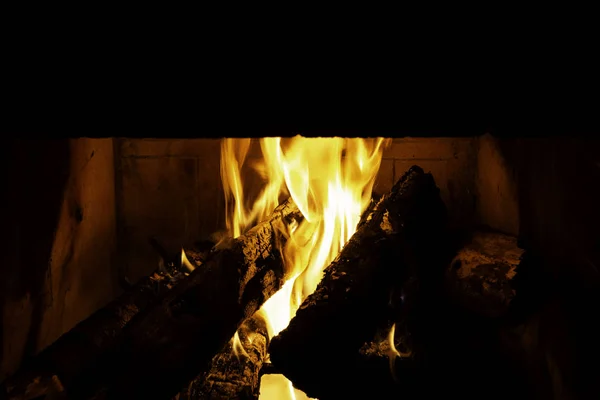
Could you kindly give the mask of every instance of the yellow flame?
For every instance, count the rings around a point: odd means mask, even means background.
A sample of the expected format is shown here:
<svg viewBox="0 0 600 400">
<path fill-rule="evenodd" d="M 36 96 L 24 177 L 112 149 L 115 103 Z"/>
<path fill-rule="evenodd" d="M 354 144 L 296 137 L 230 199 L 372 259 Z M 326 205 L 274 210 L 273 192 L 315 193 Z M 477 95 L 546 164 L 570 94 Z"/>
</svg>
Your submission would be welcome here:
<svg viewBox="0 0 600 400">
<path fill-rule="evenodd" d="M 221 148 L 221 173 L 226 201 L 226 223 L 230 235 L 237 237 L 273 211 L 282 195 L 290 196 L 304 216 L 304 222 L 287 226 L 288 239 L 284 247 L 280 249 L 288 276 L 292 276 L 277 293 L 266 302 L 261 309 L 265 312 L 271 338 L 276 335 L 287 326 L 303 300 L 315 290 L 323 275 L 323 271 L 336 256 L 355 231 L 361 215 L 370 202 L 374 182 L 381 163 L 383 147 L 389 143 L 389 139 L 308 138 L 297 136 L 293 138 L 264 138 L 260 140 L 262 160 L 253 167 L 265 182 L 256 201 L 247 208 L 241 172 L 251 145 L 251 139 L 224 139 Z M 291 398 L 281 393 L 282 398 Z"/>
<path fill-rule="evenodd" d="M 183 248 L 182 247 L 181 254 L 181 264 L 187 268 L 190 272 L 194 271 L 195 267 L 191 264 L 187 257 Z"/>
<path fill-rule="evenodd" d="M 388 335 L 388 338 L 390 350 L 390 358 L 393 357 L 410 357 L 412 353 L 410 351 L 408 352 L 402 352 L 398 351 L 395 345 L 395 329 L 396 323 L 394 323 L 391 328 Z"/>
<path fill-rule="evenodd" d="M 243 355 L 243 356 L 248 357 L 248 354 L 242 344 L 239 336 L 239 332 L 237 331 L 236 331 L 233 338 L 232 339 L 232 349 L 235 356 L 239 358 L 239 357 Z"/>
<path fill-rule="evenodd" d="M 390 357 L 397 356 L 397 357 L 401 357 L 401 355 L 398 351 L 395 346 L 395 326 L 396 324 L 394 323 L 391 328 L 388 335 L 388 339 L 389 343 L 390 351 L 391 352 Z"/>
<path fill-rule="evenodd" d="M 398 380 L 395 372 L 394 364 L 395 366 L 396 357 L 401 357 L 401 355 L 398 351 L 395 346 L 395 322 L 391 328 L 388 335 L 389 349 L 388 354 L 390 371 L 392 376 L 394 380 Z"/>
<path fill-rule="evenodd" d="M 410 357 L 412 352 L 403 353 L 397 350 L 395 343 L 395 332 L 396 322 L 391 327 L 388 336 L 389 348 L 388 355 L 389 361 L 390 371 L 394 380 L 398 380 L 396 374 L 394 366 L 395 366 L 396 358 Z"/>
</svg>

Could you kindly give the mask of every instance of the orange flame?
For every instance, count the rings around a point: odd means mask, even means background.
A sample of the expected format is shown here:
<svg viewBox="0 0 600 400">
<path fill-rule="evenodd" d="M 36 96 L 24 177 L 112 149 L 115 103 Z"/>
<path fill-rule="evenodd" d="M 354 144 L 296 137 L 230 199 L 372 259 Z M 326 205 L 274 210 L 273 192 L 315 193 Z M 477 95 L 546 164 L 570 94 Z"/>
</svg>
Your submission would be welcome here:
<svg viewBox="0 0 600 400">
<path fill-rule="evenodd" d="M 237 237 L 269 214 L 279 203 L 280 194 L 290 196 L 304 216 L 304 222 L 287 226 L 289 238 L 281 251 L 286 271 L 292 278 L 262 306 L 268 323 L 270 337 L 275 336 L 288 325 L 303 300 L 315 290 L 323 275 L 323 271 L 336 256 L 355 231 L 361 215 L 370 202 L 374 182 L 381 163 L 383 147 L 389 143 L 389 139 L 306 138 L 298 136 L 289 139 L 267 138 L 259 140 L 263 158 L 254 168 L 266 182 L 257 200 L 250 207 L 246 208 L 241 170 L 251 145 L 251 139 L 223 139 L 221 151 L 221 173 L 226 199 L 226 221 L 229 232 L 233 237 Z M 289 393 L 281 393 L 278 398 L 295 398 L 289 383 Z M 234 337 L 234 348 L 240 348 Z"/>
</svg>

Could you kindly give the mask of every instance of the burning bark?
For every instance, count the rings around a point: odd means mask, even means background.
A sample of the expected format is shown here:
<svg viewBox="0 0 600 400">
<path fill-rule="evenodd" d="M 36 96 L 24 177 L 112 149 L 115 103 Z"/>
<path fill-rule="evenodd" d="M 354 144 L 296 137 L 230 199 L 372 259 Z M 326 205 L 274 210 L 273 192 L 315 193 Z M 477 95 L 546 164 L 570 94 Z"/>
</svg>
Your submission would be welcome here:
<svg viewBox="0 0 600 400">
<path fill-rule="evenodd" d="M 255 315 L 245 321 L 238 330 L 241 349 L 234 350 L 233 340 L 228 343 L 223 350 L 213 358 L 210 370 L 206 373 L 199 376 L 195 379 L 177 396 L 175 400 L 213 399 L 217 400 L 221 399 L 254 400 L 258 399 L 260 386 L 260 371 L 267 354 L 267 349 L 269 341 L 266 322 L 259 311 Z"/>
<path fill-rule="evenodd" d="M 312 397 L 322 397 L 332 394 L 322 391 L 332 385 L 330 372 L 333 365 L 354 364 L 356 356 L 361 346 L 372 339 L 378 326 L 389 317 L 389 300 L 392 289 L 399 289 L 412 277 L 419 275 L 419 270 L 436 269 L 442 271 L 432 254 L 440 249 L 441 233 L 445 224 L 445 209 L 432 176 L 424 173 L 420 167 L 412 166 L 396 184 L 359 223 L 357 230 L 335 260 L 326 268 L 325 273 L 315 292 L 307 297 L 287 328 L 274 338 L 270 346 L 271 361 L 297 387 Z"/>
<path fill-rule="evenodd" d="M 0 398 L 3 393 L 10 399 L 25 399 L 48 395 L 57 391 L 61 392 L 68 391 L 73 385 L 80 384 L 76 379 L 82 372 L 93 368 L 96 360 L 116 343 L 116 338 L 134 316 L 155 302 L 187 275 L 182 270 L 180 265 L 171 265 L 160 268 L 148 277 L 142 279 L 127 290 L 118 298 L 77 325 L 28 363 L 12 377 L 6 380 L 0 388 Z"/>
<path fill-rule="evenodd" d="M 142 312 L 125 328 L 115 349 L 98 360 L 96 367 L 79 378 L 82 383 L 73 392 L 82 398 L 168 398 L 174 396 L 186 384 L 209 368 L 211 359 L 223 349 L 245 319 L 252 316 L 266 300 L 280 288 L 286 278 L 280 256 L 277 250 L 280 241 L 286 241 L 285 228 L 293 221 L 299 222 L 304 218 L 293 202 L 289 200 L 277 208 L 269 218 L 235 239 L 219 244 L 206 261 L 202 268 L 198 268 L 154 306 Z"/>
</svg>

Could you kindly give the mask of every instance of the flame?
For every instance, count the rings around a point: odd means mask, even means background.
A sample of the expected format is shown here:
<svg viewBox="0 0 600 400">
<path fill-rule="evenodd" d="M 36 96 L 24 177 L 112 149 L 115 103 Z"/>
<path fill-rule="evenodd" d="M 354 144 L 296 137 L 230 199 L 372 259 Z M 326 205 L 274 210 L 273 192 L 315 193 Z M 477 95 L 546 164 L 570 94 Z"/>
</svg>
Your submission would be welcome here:
<svg viewBox="0 0 600 400">
<path fill-rule="evenodd" d="M 262 160 L 253 166 L 265 183 L 257 199 L 249 206 L 245 203 L 244 188 L 241 172 L 251 145 L 251 139 L 224 139 L 221 148 L 221 172 L 226 202 L 226 225 L 230 235 L 236 237 L 270 214 L 283 195 L 291 197 L 305 218 L 300 224 L 296 223 L 287 227 L 288 239 L 284 247 L 280 249 L 286 271 L 291 277 L 278 292 L 265 302 L 261 309 L 266 315 L 270 337 L 275 336 L 288 325 L 303 300 L 315 290 L 323 275 L 323 271 L 337 255 L 355 231 L 361 215 L 370 202 L 374 182 L 381 163 L 383 148 L 389 143 L 389 139 L 308 138 L 297 136 L 293 138 L 264 138 L 260 140 Z M 281 393 L 278 398 L 296 398 L 289 382 L 289 393 Z M 239 340 L 234 338 L 234 348 L 239 349 Z"/>
<path fill-rule="evenodd" d="M 403 353 L 397 350 L 395 343 L 395 332 L 396 322 L 391 327 L 388 336 L 389 348 L 388 355 L 389 361 L 390 371 L 394 380 L 398 380 L 395 371 L 395 367 L 396 358 L 410 357 L 412 352 Z"/>
<path fill-rule="evenodd" d="M 185 266 L 188 270 L 189 272 L 193 272 L 195 268 L 188 259 L 183 248 L 182 247 L 181 254 L 181 265 Z"/>
</svg>

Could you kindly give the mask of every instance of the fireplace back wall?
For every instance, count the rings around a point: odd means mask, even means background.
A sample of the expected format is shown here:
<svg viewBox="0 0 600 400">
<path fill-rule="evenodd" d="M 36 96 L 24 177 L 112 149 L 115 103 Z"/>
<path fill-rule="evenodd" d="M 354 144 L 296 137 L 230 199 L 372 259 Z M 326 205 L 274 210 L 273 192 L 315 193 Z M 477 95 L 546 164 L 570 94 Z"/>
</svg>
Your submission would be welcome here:
<svg viewBox="0 0 600 400">
<path fill-rule="evenodd" d="M 219 169 L 220 155 L 220 141 L 216 139 L 151 140 L 143 139 L 120 139 L 116 141 L 118 158 L 117 186 L 119 239 L 122 269 L 129 279 L 134 281 L 150 273 L 157 266 L 158 256 L 148 245 L 148 236 L 157 235 L 170 249 L 176 249 L 183 243 L 206 238 L 217 230 L 224 228 L 224 201 Z M 451 213 L 454 225 L 470 226 L 475 217 L 475 202 L 476 138 L 407 138 L 393 140 L 392 145 L 385 151 L 375 186 L 374 191 L 382 194 L 388 191 L 403 172 L 415 163 L 432 172 Z M 262 184 L 260 177 L 248 166 L 242 172 L 248 201 L 252 202 Z M 261 156 L 259 145 L 257 139 L 251 144 L 246 167 Z"/>
</svg>

